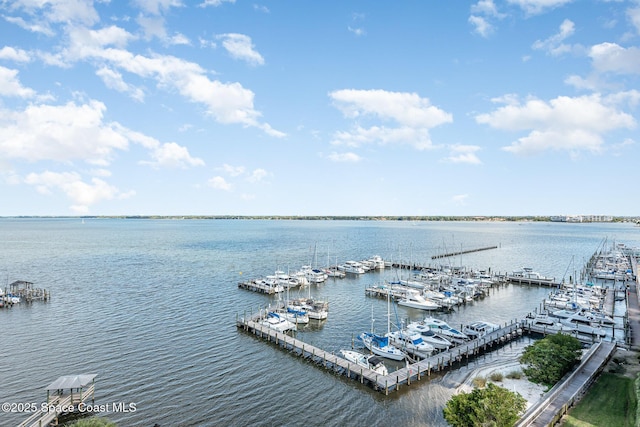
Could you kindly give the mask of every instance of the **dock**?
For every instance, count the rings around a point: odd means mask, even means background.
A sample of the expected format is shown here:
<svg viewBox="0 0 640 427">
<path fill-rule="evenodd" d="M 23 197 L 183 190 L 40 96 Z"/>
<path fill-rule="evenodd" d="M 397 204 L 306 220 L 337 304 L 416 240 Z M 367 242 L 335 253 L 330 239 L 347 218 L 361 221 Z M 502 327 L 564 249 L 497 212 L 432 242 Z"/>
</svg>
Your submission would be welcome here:
<svg viewBox="0 0 640 427">
<path fill-rule="evenodd" d="M 447 253 L 432 256 L 431 259 L 437 259 L 450 257 L 465 254 L 483 251 L 495 249 L 499 247 L 496 245 L 493 246 L 483 247 L 479 248 L 464 250 Z"/>
<path fill-rule="evenodd" d="M 239 288 L 265 294 L 272 295 L 276 293 L 275 288 L 265 283 L 256 282 L 255 280 L 249 280 L 251 281 L 239 282 L 238 285 Z"/>
<path fill-rule="evenodd" d="M 0 307 L 11 307 L 22 302 L 29 303 L 36 301 L 47 301 L 51 299 L 51 293 L 47 289 L 41 288 L 36 288 L 32 282 L 22 280 L 18 280 L 11 283 L 4 291 L 0 288 Z"/>
<path fill-rule="evenodd" d="M 268 341 L 296 355 L 314 362 L 325 368 L 370 386 L 375 390 L 387 395 L 392 391 L 399 390 L 401 386 L 410 385 L 430 376 L 434 373 L 444 371 L 481 354 L 496 348 L 522 336 L 523 331 L 519 322 L 514 321 L 480 338 L 466 342 L 450 349 L 413 363 L 385 376 L 348 361 L 341 357 L 304 342 L 286 333 L 276 331 L 259 323 L 259 314 L 246 318 L 236 318 L 236 326 L 241 330 Z"/>
<path fill-rule="evenodd" d="M 554 279 L 550 278 L 531 278 L 512 276 L 506 276 L 506 280 L 511 283 L 523 285 L 532 285 L 553 287 L 557 288 L 561 286 L 561 283 L 557 283 Z"/>
<path fill-rule="evenodd" d="M 47 394 L 47 400 L 40 405 L 31 404 L 24 412 L 32 412 L 28 418 L 18 425 L 18 427 L 45 427 L 51 424 L 58 425 L 58 418 L 62 415 L 78 412 L 84 412 L 82 408 L 93 404 L 94 400 L 95 386 L 95 374 L 87 374 L 83 375 L 73 375 L 60 377 L 46 388 Z"/>
</svg>

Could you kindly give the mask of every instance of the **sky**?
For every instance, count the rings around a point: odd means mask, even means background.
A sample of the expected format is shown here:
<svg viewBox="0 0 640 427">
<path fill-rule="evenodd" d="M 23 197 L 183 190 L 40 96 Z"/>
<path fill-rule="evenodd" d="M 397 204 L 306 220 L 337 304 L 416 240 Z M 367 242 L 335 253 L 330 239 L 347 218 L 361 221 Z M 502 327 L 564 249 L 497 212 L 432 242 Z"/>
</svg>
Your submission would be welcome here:
<svg viewBox="0 0 640 427">
<path fill-rule="evenodd" d="M 414 215 L 419 216 L 640 215 L 639 193 L 640 1 L 590 0 L 371 1 L 119 0 L 0 0 L 0 216 L 35 215 Z"/>
</svg>

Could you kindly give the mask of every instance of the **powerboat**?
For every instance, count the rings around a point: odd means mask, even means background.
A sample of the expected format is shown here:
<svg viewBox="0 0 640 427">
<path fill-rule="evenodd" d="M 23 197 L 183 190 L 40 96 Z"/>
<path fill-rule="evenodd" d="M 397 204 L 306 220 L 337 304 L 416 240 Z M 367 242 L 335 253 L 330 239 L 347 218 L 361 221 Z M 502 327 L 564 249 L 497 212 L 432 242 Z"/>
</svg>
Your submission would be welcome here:
<svg viewBox="0 0 640 427">
<path fill-rule="evenodd" d="M 462 332 L 449 326 L 447 323 L 439 319 L 431 317 L 423 319 L 423 323 L 431 328 L 435 332 L 446 337 L 448 339 L 455 342 L 460 343 L 470 340 L 468 336 Z"/>
<path fill-rule="evenodd" d="M 356 351 L 350 350 L 340 350 L 340 352 L 344 358 L 350 362 L 354 363 L 364 368 L 372 370 L 377 373 L 384 376 L 388 375 L 388 370 L 381 358 L 373 354 L 369 355 L 366 355 Z"/>
<path fill-rule="evenodd" d="M 356 261 L 347 261 L 343 264 L 338 265 L 337 269 L 346 273 L 355 274 L 361 274 L 365 273 L 365 270 L 361 263 L 360 263 Z"/>
<path fill-rule="evenodd" d="M 442 307 L 439 304 L 431 300 L 425 298 L 417 291 L 411 290 L 407 290 L 404 298 L 403 298 L 398 301 L 398 305 L 424 310 L 436 310 Z"/>
<path fill-rule="evenodd" d="M 500 326 L 489 322 L 481 321 L 476 321 L 465 326 L 462 332 L 464 333 L 472 339 L 478 338 L 482 337 L 488 333 L 500 328 Z"/>
<path fill-rule="evenodd" d="M 432 345 L 424 341 L 419 333 L 412 333 L 400 331 L 394 331 L 387 334 L 391 343 L 396 347 L 398 347 L 408 353 L 421 358 L 426 358 L 432 355 L 435 349 Z"/>
<path fill-rule="evenodd" d="M 440 350 L 445 350 L 453 346 L 452 342 L 446 338 L 432 331 L 430 327 L 426 325 L 421 322 L 413 322 L 409 323 L 405 329 L 409 333 L 419 333 L 424 341 L 432 345 L 435 349 Z"/>
</svg>

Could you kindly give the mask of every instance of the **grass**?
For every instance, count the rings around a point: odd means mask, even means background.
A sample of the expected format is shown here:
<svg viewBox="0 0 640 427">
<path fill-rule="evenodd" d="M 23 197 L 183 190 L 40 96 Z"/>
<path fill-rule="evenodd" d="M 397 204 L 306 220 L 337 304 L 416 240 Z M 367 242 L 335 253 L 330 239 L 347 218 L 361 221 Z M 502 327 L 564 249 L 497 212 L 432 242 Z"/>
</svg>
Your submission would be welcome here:
<svg viewBox="0 0 640 427">
<path fill-rule="evenodd" d="M 602 373 L 595 383 L 577 405 L 571 410 L 562 423 L 562 427 L 598 427 L 602 426 L 615 427 L 634 427 L 636 423 L 636 415 L 637 401 L 634 380 L 630 378 L 608 373 Z"/>
</svg>

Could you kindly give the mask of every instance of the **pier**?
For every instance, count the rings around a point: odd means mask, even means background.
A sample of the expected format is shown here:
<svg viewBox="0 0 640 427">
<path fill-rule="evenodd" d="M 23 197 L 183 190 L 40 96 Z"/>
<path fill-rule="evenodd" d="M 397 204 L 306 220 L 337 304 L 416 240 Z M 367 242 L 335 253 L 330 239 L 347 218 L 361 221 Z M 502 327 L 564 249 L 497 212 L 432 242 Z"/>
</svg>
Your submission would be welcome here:
<svg viewBox="0 0 640 427">
<path fill-rule="evenodd" d="M 385 376 L 350 362 L 343 358 L 297 339 L 285 333 L 274 330 L 258 322 L 260 313 L 248 318 L 237 318 L 236 323 L 238 328 L 275 344 L 283 349 L 291 352 L 298 356 L 308 359 L 334 372 L 343 374 L 351 379 L 355 379 L 387 395 L 392 391 L 397 390 L 402 386 L 411 384 L 431 376 L 432 373 L 439 372 L 452 368 L 456 365 L 507 343 L 522 336 L 523 331 L 519 322 L 515 321 L 478 339 L 472 340 L 409 365 Z"/>
<path fill-rule="evenodd" d="M 0 288 L 0 307 L 9 307 L 22 302 L 30 303 L 36 301 L 48 301 L 51 297 L 51 293 L 47 289 L 41 288 L 35 288 L 33 283 L 27 281 L 19 280 L 11 283 L 4 291 Z"/>
<path fill-rule="evenodd" d="M 551 278 L 531 278 L 512 276 L 507 276 L 507 281 L 515 284 L 526 285 L 532 285 L 554 287 L 556 288 L 561 286 L 561 284 L 556 282 Z"/>
<path fill-rule="evenodd" d="M 483 251 L 488 250 L 496 249 L 499 247 L 496 245 L 492 246 L 485 247 L 465 250 L 464 250 L 436 255 L 432 256 L 431 259 L 437 259 L 450 257 L 465 254 Z"/>
<path fill-rule="evenodd" d="M 27 408 L 20 408 L 25 412 L 31 412 L 31 416 L 17 426 L 19 427 L 45 427 L 51 424 L 58 425 L 58 418 L 62 415 L 77 412 L 85 412 L 80 410 L 84 406 L 92 405 L 94 401 L 95 385 L 95 374 L 89 374 L 87 375 L 76 375 L 60 377 L 46 388 L 47 394 L 47 400 L 39 406 L 32 404 Z"/>
</svg>

